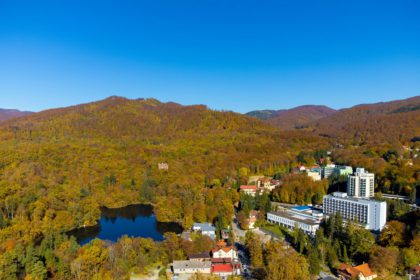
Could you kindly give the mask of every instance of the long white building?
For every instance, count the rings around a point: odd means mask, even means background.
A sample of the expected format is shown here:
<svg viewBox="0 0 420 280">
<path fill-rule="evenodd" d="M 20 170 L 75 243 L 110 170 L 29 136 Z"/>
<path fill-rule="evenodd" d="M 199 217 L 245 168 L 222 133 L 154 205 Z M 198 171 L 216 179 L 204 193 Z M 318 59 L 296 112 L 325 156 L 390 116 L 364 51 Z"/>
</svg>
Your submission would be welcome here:
<svg viewBox="0 0 420 280">
<path fill-rule="evenodd" d="M 342 219 L 355 221 L 363 226 L 368 230 L 381 231 L 386 224 L 387 210 L 387 206 L 386 202 L 377 201 L 364 198 L 348 197 L 346 193 L 340 192 L 336 192 L 331 195 L 324 196 L 323 201 L 323 213 L 328 216 L 340 212 L 343 218 Z"/>
<path fill-rule="evenodd" d="M 363 168 L 356 168 L 356 172 L 352 175 L 348 175 L 347 188 L 347 192 L 348 196 L 364 198 L 374 197 L 374 179 L 375 175 L 373 173 L 369 173 Z"/>
<path fill-rule="evenodd" d="M 267 212 L 267 221 L 281 225 L 287 228 L 292 229 L 297 226 L 301 229 L 307 234 L 314 235 L 319 228 L 322 217 L 322 213 L 318 213 L 312 210 L 306 206 L 300 206 L 292 208 L 291 210 L 282 210 L 274 212 Z"/>
<path fill-rule="evenodd" d="M 206 261 L 186 260 L 174 260 L 172 264 L 171 263 L 172 269 L 174 274 L 194 274 L 198 273 L 205 274 L 210 274 L 212 265 L 211 261 Z"/>
</svg>

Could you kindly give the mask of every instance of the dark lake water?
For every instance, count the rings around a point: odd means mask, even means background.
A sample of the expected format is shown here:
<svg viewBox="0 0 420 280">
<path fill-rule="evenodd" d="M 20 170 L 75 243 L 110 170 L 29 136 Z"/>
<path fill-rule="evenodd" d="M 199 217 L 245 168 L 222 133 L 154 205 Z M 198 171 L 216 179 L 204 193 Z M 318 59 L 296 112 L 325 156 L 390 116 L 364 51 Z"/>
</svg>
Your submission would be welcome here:
<svg viewBox="0 0 420 280">
<path fill-rule="evenodd" d="M 101 217 L 97 226 L 82 228 L 71 231 L 69 234 L 75 236 L 78 242 L 82 245 L 91 241 L 92 239 L 97 238 L 114 242 L 124 235 L 132 237 L 138 237 L 151 238 L 156 241 L 162 241 L 164 238 L 163 234 L 169 232 L 182 233 L 182 227 L 175 223 L 161 223 L 156 221 L 152 206 L 148 205 L 130 205 L 122 208 L 102 208 L 101 211 L 102 212 Z"/>
</svg>

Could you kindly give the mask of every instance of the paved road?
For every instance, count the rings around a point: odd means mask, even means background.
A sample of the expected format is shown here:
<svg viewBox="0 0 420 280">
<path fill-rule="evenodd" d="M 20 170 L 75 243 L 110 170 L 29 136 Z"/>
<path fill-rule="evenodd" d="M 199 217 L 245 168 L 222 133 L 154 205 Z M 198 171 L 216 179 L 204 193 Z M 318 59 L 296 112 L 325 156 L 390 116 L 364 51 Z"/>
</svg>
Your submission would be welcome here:
<svg viewBox="0 0 420 280">
<path fill-rule="evenodd" d="M 239 242 L 237 242 L 236 241 L 235 246 L 238 250 L 238 256 L 243 268 L 244 268 L 243 274 L 242 277 L 248 280 L 252 279 L 251 274 L 250 270 L 249 272 L 250 262 L 250 256 L 246 246 L 243 244 Z"/>
<path fill-rule="evenodd" d="M 258 229 L 254 229 L 253 232 L 258 235 L 263 243 L 267 243 L 273 239 L 274 241 L 278 241 L 279 240 L 279 236 L 269 231 L 263 229 L 257 228 Z"/>
<path fill-rule="evenodd" d="M 238 225 L 237 222 L 236 217 L 232 223 L 232 229 L 234 233 L 235 237 L 235 242 L 239 242 L 241 238 L 245 238 L 246 231 L 245 230 L 241 230 Z"/>
</svg>

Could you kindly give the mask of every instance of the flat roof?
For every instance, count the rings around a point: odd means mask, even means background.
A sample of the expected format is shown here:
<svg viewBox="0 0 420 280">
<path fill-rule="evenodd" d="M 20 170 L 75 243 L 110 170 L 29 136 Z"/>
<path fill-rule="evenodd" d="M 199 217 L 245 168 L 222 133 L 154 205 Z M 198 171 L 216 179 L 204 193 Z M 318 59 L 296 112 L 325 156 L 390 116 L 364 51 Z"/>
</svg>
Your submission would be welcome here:
<svg viewBox="0 0 420 280">
<path fill-rule="evenodd" d="M 298 211 L 302 211 L 311 210 L 311 207 L 307 206 L 295 206 L 290 209 L 292 209 Z"/>
<path fill-rule="evenodd" d="M 195 228 L 199 228 L 203 231 L 215 231 L 216 229 L 212 224 L 208 223 L 194 223 L 193 226 Z"/>
<path fill-rule="evenodd" d="M 334 192 L 338 194 L 336 195 L 331 194 L 329 194 L 323 197 L 328 197 L 333 198 L 339 200 L 344 200 L 361 203 L 362 204 L 367 204 L 378 203 L 376 204 L 386 203 L 385 201 L 381 201 L 373 199 L 359 197 L 347 196 L 343 197 L 337 196 L 339 194 L 341 194 L 342 193 L 347 195 L 346 193 L 342 192 Z"/>
<path fill-rule="evenodd" d="M 214 264 L 212 268 L 212 272 L 221 272 L 219 273 L 228 272 L 232 272 L 233 270 L 233 268 L 231 264 Z"/>
<path fill-rule="evenodd" d="M 271 212 L 267 212 L 270 214 L 285 218 L 298 222 L 299 222 L 310 225 L 319 225 L 320 223 L 320 221 L 318 219 L 314 218 L 304 217 L 299 215 L 299 213 L 295 213 L 285 210 L 287 211 L 281 211 Z"/>
<path fill-rule="evenodd" d="M 172 265 L 173 269 L 196 269 L 211 268 L 211 261 L 204 261 L 186 260 L 179 260 L 177 261 L 173 261 Z"/>
</svg>

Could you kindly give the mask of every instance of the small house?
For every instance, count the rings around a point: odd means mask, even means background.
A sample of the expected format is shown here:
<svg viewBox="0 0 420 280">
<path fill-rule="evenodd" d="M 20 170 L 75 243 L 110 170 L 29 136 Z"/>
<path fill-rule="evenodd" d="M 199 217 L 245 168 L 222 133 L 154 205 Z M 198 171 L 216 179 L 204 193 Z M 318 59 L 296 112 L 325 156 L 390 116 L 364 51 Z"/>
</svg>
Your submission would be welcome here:
<svg viewBox="0 0 420 280">
<path fill-rule="evenodd" d="M 192 230 L 195 232 L 201 232 L 202 235 L 205 235 L 209 237 L 214 240 L 215 238 L 216 240 L 216 229 L 212 224 L 208 223 L 194 223 Z"/>
<path fill-rule="evenodd" d="M 242 185 L 244 186 L 240 186 L 240 191 L 248 195 L 255 196 L 257 191 L 257 186 L 256 186 Z"/>
<path fill-rule="evenodd" d="M 237 260 L 238 258 L 238 254 L 236 248 L 233 246 L 228 246 L 227 243 L 221 240 L 220 240 L 212 251 L 212 258 L 217 259 L 226 259 Z"/>
<path fill-rule="evenodd" d="M 367 263 L 357 266 L 353 267 L 350 265 L 344 263 L 339 266 L 338 271 L 337 270 L 340 279 L 345 280 L 351 280 L 355 279 L 366 280 L 371 280 L 377 277 L 378 276 L 374 273 L 372 271 Z"/>
</svg>

